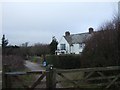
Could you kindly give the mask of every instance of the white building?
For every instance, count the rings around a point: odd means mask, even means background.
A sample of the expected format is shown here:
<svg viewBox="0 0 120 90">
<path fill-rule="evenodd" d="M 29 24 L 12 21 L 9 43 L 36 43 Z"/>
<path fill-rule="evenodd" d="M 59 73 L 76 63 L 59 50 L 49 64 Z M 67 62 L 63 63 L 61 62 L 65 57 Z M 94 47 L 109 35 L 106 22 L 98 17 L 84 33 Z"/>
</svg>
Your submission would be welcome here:
<svg viewBox="0 0 120 90">
<path fill-rule="evenodd" d="M 69 31 L 65 32 L 65 36 L 63 36 L 61 40 L 59 42 L 57 48 L 57 50 L 55 51 L 57 55 L 64 54 L 81 54 L 85 46 L 85 42 L 88 38 L 89 39 L 93 32 L 93 28 L 89 28 L 89 32 L 77 34 L 70 34 L 70 32 Z"/>
</svg>

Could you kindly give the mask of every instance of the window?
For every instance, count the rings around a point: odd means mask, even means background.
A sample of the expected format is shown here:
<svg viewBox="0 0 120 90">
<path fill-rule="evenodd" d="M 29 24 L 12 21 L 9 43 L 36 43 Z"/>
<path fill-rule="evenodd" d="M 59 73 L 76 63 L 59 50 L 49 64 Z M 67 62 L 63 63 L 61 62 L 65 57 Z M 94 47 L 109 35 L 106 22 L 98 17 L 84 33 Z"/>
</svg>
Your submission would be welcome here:
<svg viewBox="0 0 120 90">
<path fill-rule="evenodd" d="M 84 48 L 85 46 L 84 42 L 83 44 L 82 42 L 80 45 L 79 43 L 79 48 Z"/>
<path fill-rule="evenodd" d="M 66 45 L 64 44 L 60 44 L 61 51 L 62 50 L 66 50 Z"/>
<path fill-rule="evenodd" d="M 79 48 L 82 48 L 84 46 L 81 44 L 79 44 Z"/>
</svg>

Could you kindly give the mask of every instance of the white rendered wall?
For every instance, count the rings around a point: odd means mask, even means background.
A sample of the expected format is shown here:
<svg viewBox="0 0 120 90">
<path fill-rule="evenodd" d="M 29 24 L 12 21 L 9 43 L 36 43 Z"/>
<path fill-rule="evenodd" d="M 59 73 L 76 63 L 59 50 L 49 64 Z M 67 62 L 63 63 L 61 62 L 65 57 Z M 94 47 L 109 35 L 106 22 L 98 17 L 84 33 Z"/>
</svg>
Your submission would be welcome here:
<svg viewBox="0 0 120 90">
<path fill-rule="evenodd" d="M 82 46 L 81 48 L 79 44 L 73 44 L 71 51 L 72 53 L 79 54 L 82 52 L 85 46 L 84 42 L 82 45 Z"/>
<path fill-rule="evenodd" d="M 60 45 L 63 44 L 67 45 L 66 46 L 66 50 L 69 55 L 70 51 L 70 48 L 68 43 L 63 36 L 62 38 L 58 43 L 57 49 L 60 49 Z"/>
</svg>

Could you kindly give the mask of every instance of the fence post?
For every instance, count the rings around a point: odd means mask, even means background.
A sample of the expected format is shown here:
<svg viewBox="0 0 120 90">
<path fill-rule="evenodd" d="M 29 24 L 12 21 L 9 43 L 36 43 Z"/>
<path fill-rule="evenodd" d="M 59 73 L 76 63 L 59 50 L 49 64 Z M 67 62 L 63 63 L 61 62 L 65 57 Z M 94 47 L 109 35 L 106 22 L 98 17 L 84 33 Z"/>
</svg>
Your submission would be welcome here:
<svg viewBox="0 0 120 90">
<path fill-rule="evenodd" d="M 9 76 L 4 73 L 9 72 L 10 72 L 9 66 L 7 65 L 3 65 L 3 69 L 2 78 L 3 79 L 2 82 L 2 88 L 4 89 L 5 88 L 9 88 L 10 90 L 11 86 L 11 79 L 12 78 L 8 77 Z"/>
<path fill-rule="evenodd" d="M 46 74 L 46 87 L 51 89 L 56 88 L 56 69 L 52 67 L 54 66 L 52 65 L 48 65 L 46 69 L 47 73 Z"/>
</svg>

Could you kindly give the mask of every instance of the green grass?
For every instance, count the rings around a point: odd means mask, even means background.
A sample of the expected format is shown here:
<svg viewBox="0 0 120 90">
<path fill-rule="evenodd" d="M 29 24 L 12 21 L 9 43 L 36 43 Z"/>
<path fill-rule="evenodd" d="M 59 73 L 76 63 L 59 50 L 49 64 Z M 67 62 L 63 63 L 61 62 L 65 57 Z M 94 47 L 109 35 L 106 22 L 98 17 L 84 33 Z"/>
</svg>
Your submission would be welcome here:
<svg viewBox="0 0 120 90">
<path fill-rule="evenodd" d="M 84 74 L 83 72 L 73 72 L 75 73 L 71 72 L 72 73 L 64 73 L 62 74 L 70 80 L 79 80 L 83 78 Z M 74 87 L 74 84 L 70 82 L 64 82 L 68 80 L 64 80 L 66 79 L 61 77 L 62 76 L 57 75 L 57 79 L 58 81 L 62 81 L 61 84 L 63 87 Z"/>
<path fill-rule="evenodd" d="M 37 74 L 29 74 L 31 75 L 27 75 L 19 76 L 20 80 L 21 78 L 23 82 L 25 84 L 23 85 L 30 86 L 31 86 L 36 79 L 36 77 L 39 75 Z M 21 81 L 14 79 L 16 78 L 12 78 L 12 82 L 13 80 L 12 84 L 12 88 L 24 88 L 20 82 Z M 32 71 L 30 70 L 27 68 L 26 67 L 23 71 L 23 72 Z"/>
<path fill-rule="evenodd" d="M 67 77 L 70 80 L 72 81 L 72 80 L 78 80 L 78 82 L 76 82 L 77 83 L 77 85 L 74 84 L 68 81 L 68 82 L 66 82 L 67 80 L 65 78 L 62 78 L 61 76 L 57 75 L 57 81 L 62 81 L 60 84 L 61 84 L 62 87 L 64 87 L 64 88 L 72 87 L 73 88 L 74 87 L 74 88 L 98 88 L 99 89 L 100 87 L 96 86 L 94 83 L 93 85 L 89 84 L 89 83 L 85 82 L 80 79 L 83 79 L 84 78 L 84 72 L 74 72 L 75 73 L 71 72 L 71 73 L 63 73 L 64 76 Z M 80 81 L 81 80 L 81 81 Z"/>
<path fill-rule="evenodd" d="M 35 79 L 36 75 L 32 74 L 34 75 L 29 75 L 19 76 L 19 78 L 23 80 L 24 85 L 29 86 L 33 83 L 34 80 L 35 82 L 36 77 Z M 12 79 L 15 81 L 12 83 L 12 88 L 24 88 L 20 82 L 19 80 Z"/>
<path fill-rule="evenodd" d="M 43 60 L 43 58 L 41 57 L 36 56 L 32 56 L 29 60 L 36 63 L 42 64 Z"/>
</svg>

